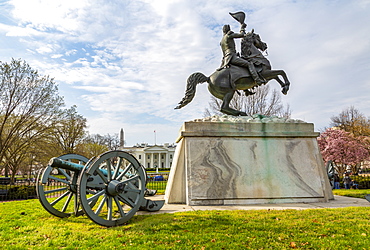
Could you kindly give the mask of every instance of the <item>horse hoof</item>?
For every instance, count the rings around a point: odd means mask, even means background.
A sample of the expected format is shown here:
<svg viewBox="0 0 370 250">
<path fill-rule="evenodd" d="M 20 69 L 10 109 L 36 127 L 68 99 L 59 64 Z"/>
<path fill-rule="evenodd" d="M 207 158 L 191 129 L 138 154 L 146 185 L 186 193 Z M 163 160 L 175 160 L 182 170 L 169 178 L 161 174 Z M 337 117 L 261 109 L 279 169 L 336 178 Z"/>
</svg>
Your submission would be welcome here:
<svg viewBox="0 0 370 250">
<path fill-rule="evenodd" d="M 285 87 L 283 87 L 282 92 L 284 95 L 287 95 L 289 88 Z"/>
</svg>

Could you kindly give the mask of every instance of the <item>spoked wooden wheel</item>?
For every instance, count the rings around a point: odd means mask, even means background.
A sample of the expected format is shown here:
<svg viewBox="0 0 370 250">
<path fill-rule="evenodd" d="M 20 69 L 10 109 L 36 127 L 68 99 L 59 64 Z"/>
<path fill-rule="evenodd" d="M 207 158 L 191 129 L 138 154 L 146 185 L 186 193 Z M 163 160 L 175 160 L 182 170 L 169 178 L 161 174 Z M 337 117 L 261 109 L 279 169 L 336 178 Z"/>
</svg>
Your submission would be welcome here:
<svg viewBox="0 0 370 250">
<path fill-rule="evenodd" d="M 72 214 L 79 215 L 83 213 L 79 206 L 77 191 L 77 183 L 78 173 L 58 168 L 52 168 L 51 166 L 47 166 L 44 170 L 39 173 L 37 180 L 36 191 L 40 202 L 45 209 L 50 213 L 58 217 L 67 217 Z M 88 162 L 87 158 L 83 156 L 75 154 L 68 154 L 58 157 L 58 158 L 63 160 L 70 161 L 84 165 Z"/>
<path fill-rule="evenodd" d="M 109 151 L 96 158 L 95 161 L 90 163 L 86 170 L 81 173 L 78 179 L 78 193 L 82 207 L 86 215 L 97 224 L 108 227 L 121 225 L 129 220 L 136 212 L 144 201 L 145 181 L 145 174 L 143 169 L 135 158 L 128 153 L 121 151 Z"/>
</svg>

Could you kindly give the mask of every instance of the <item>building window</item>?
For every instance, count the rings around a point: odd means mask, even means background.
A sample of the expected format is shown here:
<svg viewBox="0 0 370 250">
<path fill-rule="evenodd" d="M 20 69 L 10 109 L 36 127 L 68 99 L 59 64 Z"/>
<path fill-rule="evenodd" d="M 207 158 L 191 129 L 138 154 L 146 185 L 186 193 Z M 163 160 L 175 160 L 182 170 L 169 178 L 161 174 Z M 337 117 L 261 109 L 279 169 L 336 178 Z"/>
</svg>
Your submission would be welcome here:
<svg viewBox="0 0 370 250">
<path fill-rule="evenodd" d="M 150 155 L 148 155 L 148 159 L 150 159 Z"/>
<path fill-rule="evenodd" d="M 173 155 L 171 153 L 170 155 L 170 159 L 172 159 Z"/>
<path fill-rule="evenodd" d="M 162 153 L 161 158 L 162 159 L 164 159 L 164 155 Z"/>
<path fill-rule="evenodd" d="M 154 155 L 154 159 L 157 159 L 157 155 Z"/>
<path fill-rule="evenodd" d="M 160 167 L 164 168 L 164 162 L 161 163 L 162 166 Z"/>
<path fill-rule="evenodd" d="M 141 155 L 139 155 L 138 158 L 141 159 Z"/>
<path fill-rule="evenodd" d="M 150 168 L 150 163 L 147 163 L 147 168 Z"/>
</svg>

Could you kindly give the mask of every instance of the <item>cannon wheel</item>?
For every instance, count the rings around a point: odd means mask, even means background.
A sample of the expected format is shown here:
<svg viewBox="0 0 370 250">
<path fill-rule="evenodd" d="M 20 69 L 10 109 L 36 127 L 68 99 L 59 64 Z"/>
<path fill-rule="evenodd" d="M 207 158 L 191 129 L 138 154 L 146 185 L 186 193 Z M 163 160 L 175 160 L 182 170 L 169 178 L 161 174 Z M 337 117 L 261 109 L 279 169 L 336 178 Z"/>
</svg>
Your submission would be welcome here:
<svg viewBox="0 0 370 250">
<path fill-rule="evenodd" d="M 47 166 L 44 170 L 39 172 L 36 183 L 37 183 L 36 188 L 37 195 L 42 206 L 51 214 L 62 218 L 70 216 L 71 214 L 82 215 L 83 211 L 79 207 L 77 191 L 77 183 L 78 173 L 70 173 L 64 169 L 56 168 L 52 168 L 51 166 Z M 88 162 L 88 158 L 77 154 L 67 154 L 59 157 L 60 159 L 70 161 L 78 161 L 80 165 L 84 165 Z"/>
<path fill-rule="evenodd" d="M 91 220 L 100 225 L 108 227 L 118 226 L 123 224 L 133 217 L 144 201 L 145 183 L 145 172 L 135 157 L 126 152 L 117 150 L 104 153 L 91 162 L 85 171 L 81 172 L 78 181 L 78 193 L 82 207 L 85 213 Z"/>
</svg>

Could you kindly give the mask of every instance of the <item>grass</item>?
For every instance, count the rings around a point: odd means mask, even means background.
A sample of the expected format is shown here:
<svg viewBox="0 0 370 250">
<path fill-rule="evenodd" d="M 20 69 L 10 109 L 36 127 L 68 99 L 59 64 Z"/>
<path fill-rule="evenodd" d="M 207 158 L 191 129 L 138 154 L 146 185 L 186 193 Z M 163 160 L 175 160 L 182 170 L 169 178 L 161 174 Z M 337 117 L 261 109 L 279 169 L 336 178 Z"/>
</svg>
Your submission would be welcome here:
<svg viewBox="0 0 370 250">
<path fill-rule="evenodd" d="M 349 196 L 347 197 L 363 198 L 364 200 L 365 196 L 365 195 L 370 194 L 370 189 L 334 189 L 333 192 L 334 195 Z"/>
<path fill-rule="evenodd" d="M 152 189 L 157 190 L 157 194 L 164 194 L 166 188 L 167 182 L 168 181 L 151 181 L 147 183 L 146 186 L 148 189 Z"/>
<path fill-rule="evenodd" d="M 107 228 L 96 225 L 85 216 L 64 218 L 57 218 L 47 213 L 41 206 L 37 200 L 26 200 L 0 203 L 0 237 L 2 249 L 148 249 L 369 249 L 370 243 L 370 209 L 365 207 L 356 207 L 333 209 L 283 210 L 231 211 L 199 211 L 154 215 L 136 215 L 125 225 L 113 228 Z"/>
</svg>

